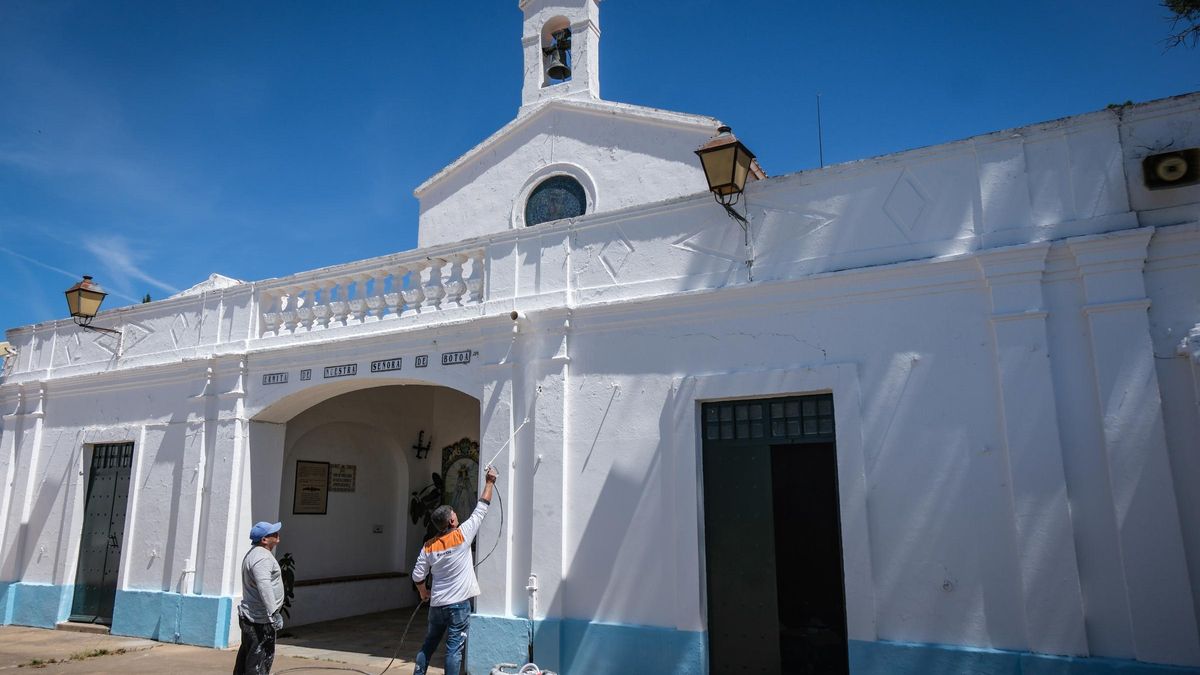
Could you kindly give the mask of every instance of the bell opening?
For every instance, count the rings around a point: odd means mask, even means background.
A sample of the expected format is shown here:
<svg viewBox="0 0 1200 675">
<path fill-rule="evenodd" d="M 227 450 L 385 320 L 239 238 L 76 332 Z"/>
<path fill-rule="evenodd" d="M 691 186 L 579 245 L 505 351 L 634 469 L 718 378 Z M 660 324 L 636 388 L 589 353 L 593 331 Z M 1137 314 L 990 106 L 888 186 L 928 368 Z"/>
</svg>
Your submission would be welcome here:
<svg viewBox="0 0 1200 675">
<path fill-rule="evenodd" d="M 572 75 L 571 60 L 571 31 L 569 23 L 565 17 L 555 17 L 544 25 L 542 33 L 543 68 L 544 76 L 543 86 L 550 86 L 570 80 Z"/>
</svg>

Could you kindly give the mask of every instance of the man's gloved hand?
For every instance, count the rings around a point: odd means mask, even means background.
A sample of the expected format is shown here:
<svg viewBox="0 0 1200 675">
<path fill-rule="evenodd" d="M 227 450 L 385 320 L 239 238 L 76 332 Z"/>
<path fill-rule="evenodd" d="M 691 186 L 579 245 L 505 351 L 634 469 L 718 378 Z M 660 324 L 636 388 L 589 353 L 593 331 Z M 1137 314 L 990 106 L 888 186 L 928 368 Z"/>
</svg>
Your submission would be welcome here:
<svg viewBox="0 0 1200 675">
<path fill-rule="evenodd" d="M 498 478 L 498 472 L 494 466 L 488 466 L 486 472 L 485 479 L 487 483 L 495 483 Z"/>
</svg>

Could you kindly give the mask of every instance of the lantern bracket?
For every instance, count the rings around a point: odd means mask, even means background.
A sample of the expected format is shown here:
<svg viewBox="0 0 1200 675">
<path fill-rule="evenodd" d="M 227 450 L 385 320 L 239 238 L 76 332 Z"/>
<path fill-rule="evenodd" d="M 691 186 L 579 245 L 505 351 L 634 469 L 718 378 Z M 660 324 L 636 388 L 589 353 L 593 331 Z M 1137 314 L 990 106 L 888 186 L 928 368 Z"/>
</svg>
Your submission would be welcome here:
<svg viewBox="0 0 1200 675">
<path fill-rule="evenodd" d="M 86 330 L 103 333 L 121 335 L 121 331 L 97 326 L 91 325 L 92 317 L 87 318 L 75 316 L 73 318 L 75 324 L 79 327 Z"/>
<path fill-rule="evenodd" d="M 723 201 L 721 197 L 714 192 L 714 200 L 723 207 L 729 217 L 739 223 L 743 230 L 748 236 L 748 221 L 746 217 L 736 211 L 733 207 L 739 200 L 735 199 L 729 203 Z"/>
</svg>

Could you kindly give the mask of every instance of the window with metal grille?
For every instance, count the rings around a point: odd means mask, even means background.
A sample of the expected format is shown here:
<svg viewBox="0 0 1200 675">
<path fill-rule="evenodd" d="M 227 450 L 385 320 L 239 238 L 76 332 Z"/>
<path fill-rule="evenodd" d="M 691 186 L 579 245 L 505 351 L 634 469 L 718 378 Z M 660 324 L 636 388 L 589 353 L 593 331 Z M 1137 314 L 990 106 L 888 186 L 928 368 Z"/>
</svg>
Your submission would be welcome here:
<svg viewBox="0 0 1200 675">
<path fill-rule="evenodd" d="M 834 440 L 833 394 L 816 395 L 744 401 L 703 403 L 702 410 L 705 440 L 712 441 L 823 441 Z"/>
<path fill-rule="evenodd" d="M 133 442 L 116 444 L 97 444 L 93 446 L 93 451 L 91 465 L 92 469 L 131 467 L 132 462 Z"/>
</svg>

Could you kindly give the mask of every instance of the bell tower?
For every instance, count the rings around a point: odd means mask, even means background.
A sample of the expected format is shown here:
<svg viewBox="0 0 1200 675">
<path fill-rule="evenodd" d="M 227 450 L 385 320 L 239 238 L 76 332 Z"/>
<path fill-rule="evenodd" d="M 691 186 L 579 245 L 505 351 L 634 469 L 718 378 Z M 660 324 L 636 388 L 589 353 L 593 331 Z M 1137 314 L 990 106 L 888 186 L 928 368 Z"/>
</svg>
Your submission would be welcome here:
<svg viewBox="0 0 1200 675">
<path fill-rule="evenodd" d="M 552 98 L 599 99 L 599 0 L 520 0 L 519 6 L 524 15 L 522 43 L 524 54 L 524 79 L 522 97 L 522 109 Z"/>
</svg>

